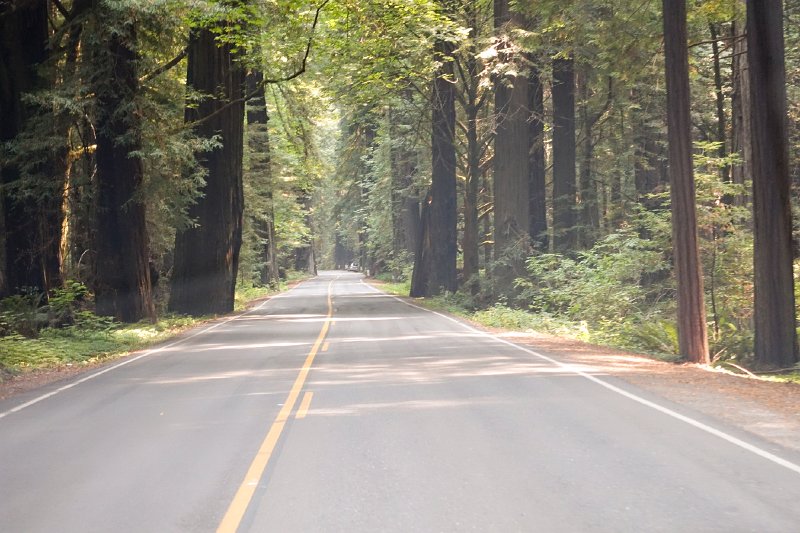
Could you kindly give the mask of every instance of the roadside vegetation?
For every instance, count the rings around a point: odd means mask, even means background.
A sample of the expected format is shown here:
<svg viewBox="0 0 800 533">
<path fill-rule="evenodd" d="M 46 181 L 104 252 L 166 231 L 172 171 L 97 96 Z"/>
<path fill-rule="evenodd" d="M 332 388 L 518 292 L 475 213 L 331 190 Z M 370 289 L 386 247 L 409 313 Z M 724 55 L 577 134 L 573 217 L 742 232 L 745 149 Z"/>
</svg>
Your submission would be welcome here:
<svg viewBox="0 0 800 533">
<path fill-rule="evenodd" d="M 606 317 L 596 321 L 576 318 L 567 314 L 541 312 L 511 306 L 506 300 L 487 305 L 479 303 L 481 298 L 460 290 L 455 293 L 446 293 L 434 296 L 413 299 L 414 303 L 433 310 L 442 311 L 464 318 L 482 326 L 526 333 L 541 333 L 607 347 L 626 350 L 658 360 L 675 363 L 684 361 L 677 351 L 677 333 L 673 324 L 666 318 L 654 317 L 653 310 L 636 309 L 628 316 L 610 320 Z M 753 372 L 747 369 L 748 358 L 722 348 L 712 360 L 710 365 L 736 374 L 768 381 L 800 383 L 800 370 L 784 369 L 779 372 Z M 410 280 L 397 280 L 396 276 L 384 274 L 375 277 L 375 284 L 387 293 L 403 297 L 409 294 Z M 738 341 L 747 346 L 748 335 L 746 331 L 739 336 L 733 335 L 722 337 L 715 347 L 730 345 Z M 592 308 L 591 304 L 581 308 L 587 317 L 593 313 L 606 313 L 609 308 L 602 304 Z M 650 323 L 645 320 L 646 316 L 652 317 Z"/>
<path fill-rule="evenodd" d="M 214 315 L 192 316 L 163 313 L 155 322 L 145 320 L 135 323 L 122 323 L 109 316 L 98 316 L 93 310 L 93 294 L 80 282 L 70 281 L 62 288 L 54 289 L 47 300 L 43 294 L 31 291 L 0 300 L 0 381 L 34 370 L 51 370 L 65 367 L 86 366 L 158 344 L 212 319 Z M 289 272 L 286 281 L 274 287 L 248 284 L 237 287 L 235 311 L 241 312 L 254 302 L 287 289 L 289 283 L 304 279 L 309 275 Z"/>
</svg>

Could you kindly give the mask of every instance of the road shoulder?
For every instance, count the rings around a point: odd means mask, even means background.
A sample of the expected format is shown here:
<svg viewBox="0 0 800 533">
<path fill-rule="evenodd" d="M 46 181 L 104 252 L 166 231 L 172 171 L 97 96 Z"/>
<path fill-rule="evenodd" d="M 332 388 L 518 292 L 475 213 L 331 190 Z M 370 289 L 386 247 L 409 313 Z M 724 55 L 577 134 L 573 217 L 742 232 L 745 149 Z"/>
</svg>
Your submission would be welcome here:
<svg viewBox="0 0 800 533">
<path fill-rule="evenodd" d="M 534 350 L 562 362 L 595 374 L 612 376 L 632 385 L 756 435 L 791 450 L 800 451 L 800 384 L 770 381 L 744 375 L 728 373 L 708 366 L 685 363 L 670 363 L 653 359 L 645 355 L 608 347 L 594 345 L 579 341 L 530 331 L 523 332 L 487 327 L 463 317 L 452 317 L 498 337 Z M 424 306 L 424 302 L 402 298 L 410 303 Z M 379 283 L 374 283 L 375 288 L 381 288 Z"/>
</svg>

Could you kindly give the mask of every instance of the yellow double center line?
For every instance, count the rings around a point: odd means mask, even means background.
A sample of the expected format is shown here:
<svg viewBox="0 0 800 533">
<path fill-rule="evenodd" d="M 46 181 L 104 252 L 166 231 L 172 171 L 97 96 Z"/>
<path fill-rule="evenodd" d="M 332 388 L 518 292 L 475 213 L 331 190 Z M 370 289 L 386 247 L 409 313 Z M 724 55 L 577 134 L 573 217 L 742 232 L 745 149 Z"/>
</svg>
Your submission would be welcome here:
<svg viewBox="0 0 800 533">
<path fill-rule="evenodd" d="M 327 291 L 327 315 L 321 330 L 298 375 L 282 407 L 270 428 L 218 528 L 217 533 L 232 533 L 236 532 L 241 522 L 288 419 L 303 387 L 315 358 L 321 347 L 331 325 L 333 312 L 332 295 L 333 280 L 329 283 Z"/>
</svg>

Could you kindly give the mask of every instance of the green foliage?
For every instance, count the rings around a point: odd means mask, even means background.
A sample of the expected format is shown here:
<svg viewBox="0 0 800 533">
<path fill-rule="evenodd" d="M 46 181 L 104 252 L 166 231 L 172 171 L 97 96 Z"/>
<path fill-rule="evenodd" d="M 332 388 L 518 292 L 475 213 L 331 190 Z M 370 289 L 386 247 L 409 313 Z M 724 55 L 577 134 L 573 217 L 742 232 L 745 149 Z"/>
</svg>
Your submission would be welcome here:
<svg viewBox="0 0 800 533">
<path fill-rule="evenodd" d="M 26 337 L 35 337 L 42 325 L 46 323 L 47 316 L 41 305 L 45 295 L 31 288 L 25 288 L 20 293 L 0 300 L 0 334 L 7 335 L 22 335 Z"/>
<path fill-rule="evenodd" d="M 31 370 L 90 364 L 117 355 L 144 348 L 166 340 L 202 322 L 203 318 L 169 315 L 162 317 L 155 323 L 120 324 L 110 317 L 102 317 L 80 307 L 84 305 L 84 299 L 90 296 L 85 286 L 77 282 L 68 282 L 65 287 L 52 293 L 49 305 L 41 305 L 42 295 L 32 292 L 0 300 L 0 324 L 3 328 L 0 338 L 0 370 L 10 375 Z M 242 310 L 247 302 L 272 294 L 276 290 L 262 287 L 246 286 L 236 292 L 237 310 Z M 22 334 L 32 319 L 39 327 L 35 339 Z M 63 317 L 68 315 L 72 318 L 69 324 L 52 320 L 48 322 L 48 309 L 52 316 Z M 289 279 L 298 279 L 297 275 L 291 274 Z"/>
</svg>

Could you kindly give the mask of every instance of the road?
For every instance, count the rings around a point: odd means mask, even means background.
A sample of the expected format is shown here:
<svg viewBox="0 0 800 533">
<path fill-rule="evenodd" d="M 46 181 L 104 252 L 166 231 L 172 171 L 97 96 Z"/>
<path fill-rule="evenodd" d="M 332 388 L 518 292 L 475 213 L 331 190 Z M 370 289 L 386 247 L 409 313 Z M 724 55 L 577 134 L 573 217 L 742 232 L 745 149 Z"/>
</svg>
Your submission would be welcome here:
<svg viewBox="0 0 800 533">
<path fill-rule="evenodd" d="M 102 372 L 0 402 L 0 532 L 338 531 L 410 531 L 673 532 L 713 531 L 800 532 L 800 458 L 794 453 L 609 377 L 578 369 L 378 292 L 352 273 L 326 272 L 246 314 L 218 321 L 171 344 L 104 368 Z"/>
</svg>

